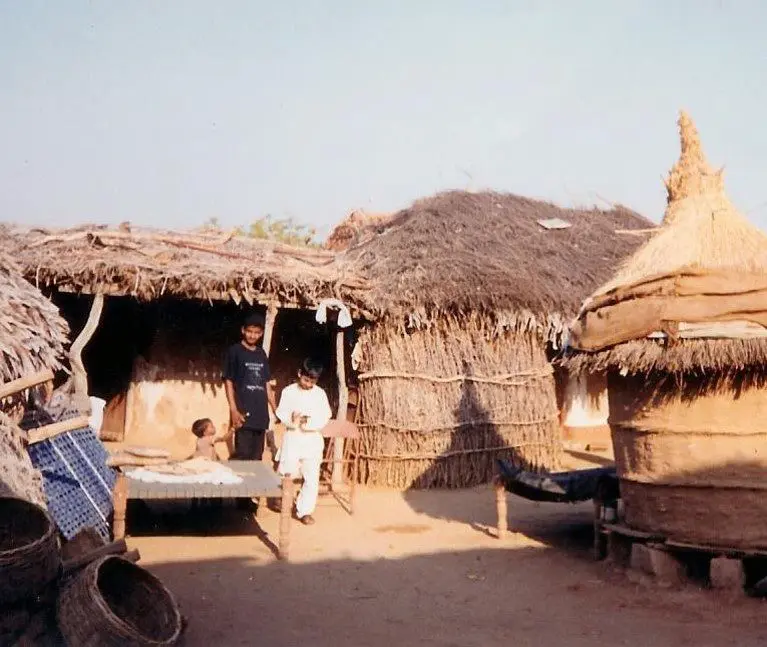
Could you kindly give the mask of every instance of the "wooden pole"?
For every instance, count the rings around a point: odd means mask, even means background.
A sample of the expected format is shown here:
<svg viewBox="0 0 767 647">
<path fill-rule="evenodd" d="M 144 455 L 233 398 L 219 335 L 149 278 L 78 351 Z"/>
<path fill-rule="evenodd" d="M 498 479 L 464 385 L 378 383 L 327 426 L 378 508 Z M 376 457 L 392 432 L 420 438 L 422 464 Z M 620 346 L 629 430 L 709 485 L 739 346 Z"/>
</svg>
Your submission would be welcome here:
<svg viewBox="0 0 767 647">
<path fill-rule="evenodd" d="M 63 562 L 62 567 L 63 573 L 66 574 L 83 567 L 101 557 L 108 555 L 121 555 L 127 552 L 127 545 L 124 539 L 120 539 L 109 544 L 103 545 L 76 557 L 70 559 Z"/>
<path fill-rule="evenodd" d="M 264 334 L 262 344 L 263 349 L 267 356 L 269 356 L 271 348 L 275 324 L 278 311 L 278 306 L 271 304 L 267 309 L 265 320 Z"/>
<path fill-rule="evenodd" d="M 127 502 L 128 486 L 127 479 L 123 474 L 118 473 L 113 493 L 113 537 L 114 541 L 119 541 L 125 537 L 126 529 L 126 520 Z"/>
<path fill-rule="evenodd" d="M 338 389 L 338 408 L 336 416 L 337 420 L 346 420 L 349 395 L 346 381 L 345 360 L 345 335 L 343 329 L 339 329 L 336 334 L 335 354 L 336 356 L 336 369 Z M 333 464 L 331 484 L 333 488 L 343 483 L 344 447 L 344 439 L 339 437 L 334 438 L 333 457 Z"/>
<path fill-rule="evenodd" d="M 0 385 L 0 399 L 2 399 L 43 383 L 53 380 L 54 376 L 52 370 L 46 369 L 33 374 L 29 374 Z"/>
<path fill-rule="evenodd" d="M 264 334 L 262 342 L 262 347 L 268 358 L 270 355 L 275 325 L 278 312 L 278 307 L 272 303 L 267 309 L 264 325 Z M 272 412 L 269 410 L 270 425 L 270 429 L 265 431 L 266 437 L 266 444 L 269 450 L 269 460 L 266 460 L 266 455 L 262 456 L 262 460 L 271 468 L 277 450 L 274 435 L 274 431 L 273 427 L 276 420 Z M 266 509 L 267 505 L 267 497 L 260 497 L 258 503 L 257 512 L 257 516 L 261 516 Z"/>
<path fill-rule="evenodd" d="M 603 503 L 597 496 L 593 500 L 593 508 L 594 518 L 593 522 L 594 532 L 593 555 L 595 560 L 599 561 L 605 558 L 607 553 L 607 539 L 603 531 L 603 523 L 602 519 Z"/>
<path fill-rule="evenodd" d="M 41 442 L 67 432 L 87 427 L 89 424 L 89 420 L 87 416 L 77 416 L 77 417 L 54 423 L 33 429 L 29 431 L 27 440 L 29 445 Z"/>
<path fill-rule="evenodd" d="M 81 357 L 83 351 L 97 329 L 102 313 L 104 302 L 104 293 L 96 293 L 94 297 L 88 318 L 81 332 L 72 344 L 69 354 L 70 363 L 72 370 L 72 384 L 75 397 L 80 401 L 78 405 L 85 411 L 90 411 L 90 404 L 88 398 L 88 384 L 87 373 Z"/>
<path fill-rule="evenodd" d="M 288 561 L 290 552 L 290 533 L 292 517 L 294 484 L 292 476 L 286 476 L 282 478 L 282 494 L 279 529 L 279 547 L 278 545 L 279 558 L 284 561 Z"/>
<path fill-rule="evenodd" d="M 505 539 L 507 534 L 508 527 L 507 510 L 507 503 L 506 490 L 500 477 L 496 477 L 494 480 L 494 486 L 496 503 L 497 517 L 497 535 L 498 539 Z"/>
</svg>

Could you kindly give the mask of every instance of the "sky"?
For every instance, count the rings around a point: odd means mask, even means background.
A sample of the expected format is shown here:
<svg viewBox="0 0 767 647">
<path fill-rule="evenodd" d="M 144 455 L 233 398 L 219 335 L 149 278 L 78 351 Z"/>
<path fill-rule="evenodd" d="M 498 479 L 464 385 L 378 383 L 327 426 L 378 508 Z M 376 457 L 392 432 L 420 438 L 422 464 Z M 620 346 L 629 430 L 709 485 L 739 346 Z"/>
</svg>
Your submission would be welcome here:
<svg viewBox="0 0 767 647">
<path fill-rule="evenodd" d="M 697 123 L 710 163 L 724 167 L 728 191 L 735 205 L 758 225 L 767 228 L 767 3 L 757 0 L 475 0 L 90 0 L 0 0 L 0 221 L 64 227 L 82 222 L 131 223 L 180 229 L 196 227 L 215 216 L 224 226 L 239 225 L 268 214 L 312 225 L 322 233 L 354 208 L 390 212 L 443 189 L 495 189 L 553 201 L 564 206 L 625 204 L 658 221 L 666 201 L 661 178 L 678 157 L 677 115 L 685 107 Z"/>
</svg>

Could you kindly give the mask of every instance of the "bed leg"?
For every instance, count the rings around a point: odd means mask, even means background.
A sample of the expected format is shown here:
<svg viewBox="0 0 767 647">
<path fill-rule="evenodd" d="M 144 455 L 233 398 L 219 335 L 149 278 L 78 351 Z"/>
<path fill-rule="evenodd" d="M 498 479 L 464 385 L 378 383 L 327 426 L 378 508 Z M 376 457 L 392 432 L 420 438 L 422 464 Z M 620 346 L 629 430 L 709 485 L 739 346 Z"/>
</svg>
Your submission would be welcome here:
<svg viewBox="0 0 767 647">
<path fill-rule="evenodd" d="M 603 507 L 603 503 L 599 498 L 595 497 L 593 501 L 594 521 L 593 519 L 594 536 L 593 551 L 594 559 L 598 561 L 604 559 L 607 553 L 607 540 L 603 530 L 603 523 L 602 519 Z"/>
<path fill-rule="evenodd" d="M 505 539 L 507 535 L 508 527 L 507 497 L 505 488 L 500 477 L 496 476 L 493 482 L 495 494 L 497 517 L 497 539 Z"/>
<path fill-rule="evenodd" d="M 113 493 L 113 540 L 117 541 L 125 538 L 126 528 L 127 496 L 128 485 L 126 477 L 122 473 L 118 473 Z"/>
<path fill-rule="evenodd" d="M 282 494 L 279 531 L 279 558 L 284 561 L 289 561 L 290 545 L 290 533 L 292 518 L 294 484 L 292 476 L 284 476 L 282 479 Z"/>
</svg>

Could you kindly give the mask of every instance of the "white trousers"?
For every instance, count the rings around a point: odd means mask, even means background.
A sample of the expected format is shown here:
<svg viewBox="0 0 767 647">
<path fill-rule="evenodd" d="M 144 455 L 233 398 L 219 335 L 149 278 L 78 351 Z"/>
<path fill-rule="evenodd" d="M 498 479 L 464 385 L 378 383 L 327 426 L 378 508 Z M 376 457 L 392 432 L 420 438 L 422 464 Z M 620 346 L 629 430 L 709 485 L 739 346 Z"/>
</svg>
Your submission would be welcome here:
<svg viewBox="0 0 767 647">
<path fill-rule="evenodd" d="M 320 468 L 324 450 L 324 440 L 320 432 L 313 432 L 287 431 L 284 435 L 278 454 L 279 465 L 278 469 L 279 475 L 296 477 L 303 475 L 303 484 L 296 502 L 296 512 L 299 519 L 312 514 L 315 510 L 319 489 Z"/>
</svg>

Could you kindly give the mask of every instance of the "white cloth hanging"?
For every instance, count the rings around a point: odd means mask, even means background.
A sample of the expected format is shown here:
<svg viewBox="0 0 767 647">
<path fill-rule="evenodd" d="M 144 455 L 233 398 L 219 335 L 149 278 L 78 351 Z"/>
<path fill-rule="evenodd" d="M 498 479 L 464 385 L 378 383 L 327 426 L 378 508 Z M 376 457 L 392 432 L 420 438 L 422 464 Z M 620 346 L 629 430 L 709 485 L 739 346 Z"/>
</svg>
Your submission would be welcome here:
<svg viewBox="0 0 767 647">
<path fill-rule="evenodd" d="M 323 324 L 327 322 L 327 313 L 328 309 L 336 309 L 339 311 L 337 323 L 340 328 L 347 328 L 352 326 L 352 317 L 349 309 L 341 300 L 333 298 L 322 300 L 317 308 L 316 319 L 317 323 Z"/>
<path fill-rule="evenodd" d="M 104 411 L 106 404 L 107 404 L 105 400 L 94 396 L 90 396 L 91 412 L 89 418 L 89 427 L 98 435 L 101 429 L 103 423 Z"/>
</svg>

